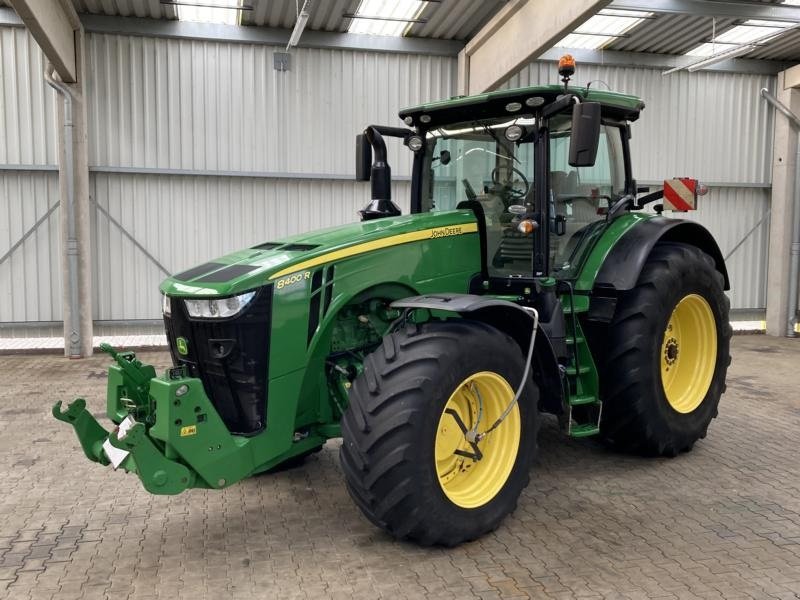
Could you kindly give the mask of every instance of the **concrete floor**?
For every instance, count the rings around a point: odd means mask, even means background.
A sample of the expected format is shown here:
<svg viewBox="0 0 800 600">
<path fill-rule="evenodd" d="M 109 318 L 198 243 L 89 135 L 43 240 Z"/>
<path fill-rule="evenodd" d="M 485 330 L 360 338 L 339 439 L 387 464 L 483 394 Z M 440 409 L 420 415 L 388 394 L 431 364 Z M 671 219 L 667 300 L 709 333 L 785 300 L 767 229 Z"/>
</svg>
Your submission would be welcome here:
<svg viewBox="0 0 800 600">
<path fill-rule="evenodd" d="M 0 505 L 0 598 L 326 598 L 545 598 L 800 598 L 800 341 L 745 335 L 734 339 L 728 390 L 708 437 L 689 454 L 673 459 L 643 459 L 611 453 L 595 442 L 564 439 L 551 421 L 542 429 L 540 458 L 517 510 L 496 533 L 455 549 L 424 549 L 392 540 L 368 523 L 351 503 L 342 483 L 335 442 L 299 469 L 249 480 L 222 492 L 192 491 L 173 498 L 147 495 L 136 478 L 85 461 L 70 428 L 49 417 L 53 401 L 85 395 L 95 413 L 104 411 L 105 356 L 74 363 L 55 356 L 0 356 L 0 467 L 4 482 Z M 165 353 L 146 353 L 140 357 L 163 367 L 169 361 Z"/>
</svg>

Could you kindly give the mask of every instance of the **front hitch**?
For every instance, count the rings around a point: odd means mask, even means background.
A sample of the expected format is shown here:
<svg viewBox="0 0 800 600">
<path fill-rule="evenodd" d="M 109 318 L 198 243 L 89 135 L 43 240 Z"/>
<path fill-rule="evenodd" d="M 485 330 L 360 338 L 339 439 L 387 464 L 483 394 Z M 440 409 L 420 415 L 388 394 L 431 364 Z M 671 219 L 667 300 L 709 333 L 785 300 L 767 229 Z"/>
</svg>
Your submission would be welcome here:
<svg viewBox="0 0 800 600">
<path fill-rule="evenodd" d="M 110 432 L 103 428 L 87 410 L 85 400 L 79 397 L 63 412 L 59 401 L 53 407 L 54 417 L 73 426 L 85 454 L 92 461 L 137 474 L 146 490 L 154 494 L 173 495 L 190 488 L 220 489 L 321 445 L 325 440 L 319 436 L 311 436 L 293 442 L 291 424 L 282 428 L 284 435 L 245 437 L 231 433 L 206 394 L 201 379 L 188 376 L 185 366 L 168 369 L 161 377 L 155 377 L 155 369 L 138 361 L 133 352 L 117 352 L 109 347 L 104 347 L 116 362 L 109 367 L 107 415 L 118 426 Z"/>
<path fill-rule="evenodd" d="M 109 461 L 103 450 L 102 445 L 108 436 L 108 433 L 86 409 L 86 401 L 82 398 L 78 398 L 68 406 L 66 411 L 61 411 L 62 401 L 56 402 L 52 409 L 53 416 L 59 420 L 71 424 L 74 428 L 85 455 L 91 460 L 107 466 Z"/>
<path fill-rule="evenodd" d="M 108 435 L 108 440 L 115 448 L 129 452 L 136 466 L 136 470 L 145 489 L 151 493 L 169 495 L 179 494 L 195 484 L 195 474 L 185 466 L 181 464 L 166 458 L 147 435 L 145 427 L 142 423 L 135 423 L 120 440 L 117 436 L 117 430 Z"/>
<path fill-rule="evenodd" d="M 107 398 L 107 415 L 117 426 L 110 432 L 100 425 L 87 409 L 84 398 L 75 399 L 64 411 L 59 400 L 52 410 L 54 418 L 72 425 L 85 454 L 90 460 L 137 474 L 148 491 L 155 494 L 177 494 L 189 488 L 222 488 L 247 476 L 254 469 L 249 440 L 232 436 L 207 396 L 199 379 L 188 377 L 185 368 L 171 368 L 161 377 L 155 377 L 155 368 L 140 362 L 133 352 L 117 352 L 108 345 L 101 346 L 116 362 L 109 367 Z"/>
<path fill-rule="evenodd" d="M 142 423 L 135 423 L 122 438 L 118 438 L 118 428 L 111 432 L 106 431 L 86 409 L 86 401 L 80 397 L 70 404 L 65 412 L 61 410 L 62 401 L 56 402 L 52 410 L 53 416 L 57 419 L 72 425 L 85 454 L 90 460 L 105 465 L 111 463 L 102 445 L 107 441 L 116 448 L 130 453 L 120 465 L 124 470 L 137 473 L 145 488 L 151 493 L 170 495 L 177 494 L 195 485 L 196 479 L 195 474 L 182 464 L 166 458 L 147 435 L 145 427 Z"/>
</svg>

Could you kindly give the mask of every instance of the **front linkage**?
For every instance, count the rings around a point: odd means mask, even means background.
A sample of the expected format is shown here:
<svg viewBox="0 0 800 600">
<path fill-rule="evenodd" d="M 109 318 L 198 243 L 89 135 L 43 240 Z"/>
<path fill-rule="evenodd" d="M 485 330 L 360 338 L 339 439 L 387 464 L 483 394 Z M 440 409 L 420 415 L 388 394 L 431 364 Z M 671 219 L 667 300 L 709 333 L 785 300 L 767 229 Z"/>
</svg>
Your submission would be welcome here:
<svg viewBox="0 0 800 600">
<path fill-rule="evenodd" d="M 86 408 L 86 401 L 79 397 L 62 412 L 60 400 L 52 407 L 54 417 L 73 426 L 84 452 L 89 459 L 104 465 L 111 464 L 110 455 L 125 456 L 114 466 L 137 474 L 148 491 L 155 494 L 177 494 L 189 488 L 222 488 L 246 477 L 253 471 L 248 440 L 231 435 L 206 395 L 201 380 L 188 377 L 183 367 L 169 369 L 160 377 L 156 377 L 155 369 L 138 361 L 133 352 L 118 352 L 104 343 L 100 348 L 117 362 L 109 367 L 107 403 L 107 414 L 118 426 L 110 432 L 103 428 Z M 115 453 L 107 444 L 128 454 Z"/>
</svg>

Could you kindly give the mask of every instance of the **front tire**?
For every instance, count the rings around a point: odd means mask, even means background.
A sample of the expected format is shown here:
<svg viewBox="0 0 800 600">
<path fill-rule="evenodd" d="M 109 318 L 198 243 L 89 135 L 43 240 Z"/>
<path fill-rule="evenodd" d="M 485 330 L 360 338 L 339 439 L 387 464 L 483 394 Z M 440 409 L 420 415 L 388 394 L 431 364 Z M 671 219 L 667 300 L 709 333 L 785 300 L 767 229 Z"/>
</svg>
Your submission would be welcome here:
<svg viewBox="0 0 800 600">
<path fill-rule="evenodd" d="M 608 357 L 600 376 L 604 403 L 601 431 L 605 438 L 619 448 L 651 455 L 675 456 L 680 452 L 690 450 L 698 439 L 703 438 L 712 419 L 716 417 L 730 359 L 729 346 L 732 330 L 729 323 L 729 302 L 723 290 L 724 280 L 711 257 L 696 247 L 678 243 L 659 243 L 653 249 L 635 287 L 621 298 L 609 330 Z"/>
<path fill-rule="evenodd" d="M 439 544 L 451 546 L 476 538 L 496 528 L 507 514 L 514 510 L 519 496 L 529 480 L 528 472 L 536 449 L 538 391 L 530 376 L 519 402 L 500 425 L 477 444 L 481 458 L 463 434 L 463 428 L 484 432 L 497 420 L 512 400 L 524 372 L 524 360 L 518 345 L 507 335 L 483 323 L 465 320 L 454 320 L 409 326 L 384 338 L 382 346 L 366 358 L 363 372 L 354 382 L 350 392 L 350 405 L 342 420 L 341 462 L 349 493 L 368 519 L 397 538 L 411 539 L 424 545 Z"/>
</svg>

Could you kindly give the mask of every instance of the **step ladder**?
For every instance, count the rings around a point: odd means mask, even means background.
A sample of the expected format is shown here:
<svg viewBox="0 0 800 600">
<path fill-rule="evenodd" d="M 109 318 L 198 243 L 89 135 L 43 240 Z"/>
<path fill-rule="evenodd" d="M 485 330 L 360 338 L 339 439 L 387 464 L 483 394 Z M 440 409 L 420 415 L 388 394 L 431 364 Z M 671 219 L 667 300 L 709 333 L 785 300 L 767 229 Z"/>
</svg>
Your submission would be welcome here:
<svg viewBox="0 0 800 600">
<path fill-rule="evenodd" d="M 575 295 L 572 286 L 569 282 L 559 282 L 567 290 L 561 297 L 567 332 L 566 342 L 570 357 L 568 364 L 562 367 L 562 376 L 565 381 L 566 402 L 565 411 L 566 422 L 565 426 L 567 434 L 571 437 L 580 438 L 599 434 L 602 414 L 602 402 L 599 398 L 599 382 L 593 358 L 579 321 L 579 315 L 589 311 L 589 296 Z"/>
</svg>

